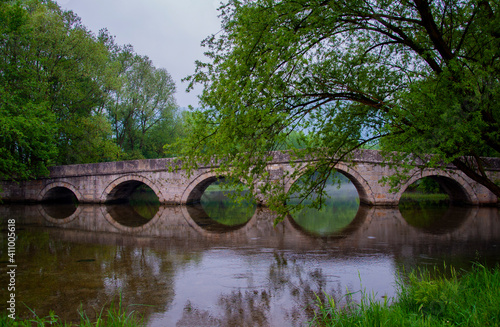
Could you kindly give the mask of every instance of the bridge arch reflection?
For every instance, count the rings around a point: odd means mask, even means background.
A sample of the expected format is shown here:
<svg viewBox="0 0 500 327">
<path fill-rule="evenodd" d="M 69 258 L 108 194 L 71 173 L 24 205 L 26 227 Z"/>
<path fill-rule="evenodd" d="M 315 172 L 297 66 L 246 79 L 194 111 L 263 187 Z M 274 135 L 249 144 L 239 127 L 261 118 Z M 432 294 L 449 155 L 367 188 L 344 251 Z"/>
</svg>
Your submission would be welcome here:
<svg viewBox="0 0 500 327">
<path fill-rule="evenodd" d="M 290 215 L 287 216 L 287 220 L 290 225 L 296 230 L 308 237 L 326 239 L 332 240 L 345 238 L 353 234 L 366 223 L 369 223 L 367 219 L 370 207 L 366 206 L 359 206 L 358 210 L 350 223 L 346 226 L 342 228 L 332 231 L 328 233 L 320 233 L 306 229 L 295 221 L 295 219 Z"/>
<path fill-rule="evenodd" d="M 461 228 L 465 221 L 475 212 L 474 207 L 462 207 L 448 206 L 450 207 L 433 208 L 427 211 L 425 207 L 420 209 L 415 207 L 405 208 L 400 208 L 400 212 L 402 217 L 407 224 L 413 228 L 415 228 L 427 234 L 432 234 L 436 235 L 450 233 Z"/>
<path fill-rule="evenodd" d="M 257 218 L 259 210 L 255 210 L 253 214 L 246 222 L 232 225 L 226 225 L 218 222 L 210 218 L 201 205 L 197 203 L 197 205 L 182 206 L 183 217 L 190 227 L 197 231 L 200 235 L 209 236 L 226 234 L 226 235 L 235 233 L 240 234 L 240 233 L 245 234 L 250 229 L 254 228 Z"/>
<path fill-rule="evenodd" d="M 40 212 L 44 218 L 58 224 L 63 224 L 69 222 L 78 216 L 80 210 L 78 205 L 82 197 L 79 191 L 71 184 L 64 182 L 59 182 L 55 183 L 52 183 L 46 186 L 40 193 L 38 197 L 41 203 Z"/>
<path fill-rule="evenodd" d="M 58 225 L 62 224 L 66 224 L 74 220 L 80 215 L 82 207 L 81 205 L 71 204 L 57 204 L 43 203 L 38 206 L 40 214 L 48 221 Z"/>
<path fill-rule="evenodd" d="M 339 233 L 320 236 L 311 234 L 296 226 L 290 218 L 274 226 L 275 214 L 266 208 L 258 207 L 254 215 L 244 226 L 224 232 L 207 230 L 196 224 L 185 206 L 162 206 L 156 216 L 143 226 L 133 227 L 123 226 L 112 217 L 105 205 L 80 205 L 77 212 L 72 217 L 63 220 L 54 218 L 45 213 L 43 224 L 73 231 L 88 231 L 85 237 L 101 238 L 105 241 L 114 239 L 121 242 L 127 239 L 133 243 L 147 244 L 158 246 L 172 242 L 188 243 L 192 246 L 217 246 L 229 241 L 233 244 L 260 244 L 265 247 L 279 246 L 308 250 L 336 247 L 341 252 L 350 252 L 353 246 L 361 248 L 394 246 L 398 249 L 402 246 L 421 246 L 421 242 L 429 240 L 449 246 L 462 241 L 489 239 L 497 239 L 500 234 L 498 227 L 498 216 L 493 208 L 481 207 L 459 208 L 457 213 L 452 209 L 443 216 L 442 222 L 427 228 L 410 224 L 397 208 L 385 208 L 362 206 L 353 222 Z M 35 211 L 43 212 L 42 204 L 32 207 Z M 484 224 L 497 226 L 490 229 L 484 229 Z M 451 221 L 447 218 L 455 219 L 452 224 L 446 225 Z"/>
<path fill-rule="evenodd" d="M 117 204 L 113 205 L 107 205 L 101 206 L 102 213 L 106 221 L 120 231 L 132 234 L 140 234 L 145 231 L 152 230 L 159 220 L 161 220 L 164 213 L 165 207 L 160 206 L 153 217 L 149 219 L 140 215 L 140 214 L 129 205 Z"/>
</svg>

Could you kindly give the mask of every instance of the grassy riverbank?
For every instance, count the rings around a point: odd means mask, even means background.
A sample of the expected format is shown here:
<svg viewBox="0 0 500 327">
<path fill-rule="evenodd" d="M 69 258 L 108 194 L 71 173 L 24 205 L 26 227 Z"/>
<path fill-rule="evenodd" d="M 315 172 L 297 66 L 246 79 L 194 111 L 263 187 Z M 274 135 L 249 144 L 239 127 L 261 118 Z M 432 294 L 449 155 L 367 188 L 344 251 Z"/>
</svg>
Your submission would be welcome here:
<svg viewBox="0 0 500 327">
<path fill-rule="evenodd" d="M 378 302 L 367 296 L 361 303 L 351 303 L 339 308 L 333 298 L 326 296 L 326 300 L 318 300 L 315 320 L 311 321 L 311 326 L 500 326 L 500 265 L 493 269 L 488 269 L 480 265 L 475 265 L 473 270 L 460 276 L 455 270 L 449 268 L 446 279 L 441 273 L 427 271 L 413 272 L 406 277 L 401 277 L 399 295 L 393 302 L 387 301 Z"/>
<path fill-rule="evenodd" d="M 121 298 L 117 303 L 112 302 L 108 309 L 103 309 L 98 313 L 96 318 L 92 319 L 84 312 L 80 311 L 80 323 L 63 322 L 54 312 L 45 317 L 39 317 L 35 314 L 33 314 L 33 318 L 21 320 L 19 319 L 10 319 L 3 311 L 0 315 L 0 326 L 25 327 L 43 327 L 47 326 L 56 327 L 72 327 L 76 326 L 81 327 L 135 327 L 144 326 L 143 318 L 134 311 L 127 311 L 122 306 Z"/>
<path fill-rule="evenodd" d="M 413 192 L 414 193 L 408 192 L 406 192 L 402 194 L 401 199 L 403 201 L 440 201 L 449 200 L 449 196 L 448 194 L 438 193 L 432 193 L 432 194 Z"/>
</svg>

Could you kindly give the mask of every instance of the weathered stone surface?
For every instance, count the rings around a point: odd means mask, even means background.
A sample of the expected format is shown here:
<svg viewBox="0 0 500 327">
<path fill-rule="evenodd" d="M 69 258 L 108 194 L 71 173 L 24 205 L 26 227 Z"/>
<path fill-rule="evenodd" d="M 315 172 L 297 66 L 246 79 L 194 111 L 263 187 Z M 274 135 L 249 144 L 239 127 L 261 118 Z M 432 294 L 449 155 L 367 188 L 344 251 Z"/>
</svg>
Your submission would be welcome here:
<svg viewBox="0 0 500 327">
<path fill-rule="evenodd" d="M 52 167 L 49 177 L 36 180 L 17 183 L 0 180 L 0 198 L 7 202 L 41 202 L 49 191 L 57 187 L 67 189 L 73 192 L 80 203 L 103 203 L 120 194 L 125 194 L 126 189 L 141 184 L 145 184 L 154 190 L 163 204 L 184 204 L 197 201 L 207 186 L 217 177 L 209 167 L 202 167 L 188 177 L 183 170 L 169 171 L 170 167 L 180 166 L 180 161 L 174 159 L 154 159 Z M 392 175 L 395 171 L 384 164 L 384 159 L 377 150 L 363 150 L 355 153 L 350 162 L 339 162 L 335 168 L 347 176 L 357 188 L 361 202 L 372 205 L 389 206 L 397 205 L 402 194 L 408 186 L 423 177 L 434 176 L 447 190 L 453 200 L 474 205 L 492 205 L 498 203 L 498 198 L 483 186 L 473 181 L 461 172 L 451 167 L 445 170 L 425 169 L 416 169 L 411 172 L 409 180 L 401 186 L 398 192 L 391 193 L 388 186 L 380 183 L 381 178 Z M 290 156 L 288 152 L 273 152 L 273 160 L 269 163 L 270 179 L 285 183 L 285 187 L 289 188 L 295 180 L 283 178 L 284 174 L 300 167 L 291 167 Z M 484 158 L 491 168 L 488 172 L 493 179 L 500 180 L 500 158 Z M 264 201 L 265 195 L 257 195 L 259 201 Z"/>
</svg>

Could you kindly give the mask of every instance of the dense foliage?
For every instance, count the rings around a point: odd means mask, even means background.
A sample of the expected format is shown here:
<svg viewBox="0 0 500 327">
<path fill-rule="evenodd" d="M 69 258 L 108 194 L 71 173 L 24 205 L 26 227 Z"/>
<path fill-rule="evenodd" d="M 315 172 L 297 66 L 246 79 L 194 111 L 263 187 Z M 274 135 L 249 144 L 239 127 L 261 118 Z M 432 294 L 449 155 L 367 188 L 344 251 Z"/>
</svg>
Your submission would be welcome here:
<svg viewBox="0 0 500 327">
<path fill-rule="evenodd" d="M 318 191 L 331 172 L 336 160 L 345 159 L 357 149 L 373 145 L 381 147 L 389 161 L 406 164 L 393 182 L 401 181 L 406 169 L 421 161 L 426 167 L 440 167 L 451 163 L 499 196 L 500 186 L 485 173 L 486 162 L 480 156 L 497 156 L 500 151 L 499 71 L 500 67 L 500 18 L 498 1 L 466 0 L 337 0 L 230 0 L 221 10 L 223 30 L 205 40 L 209 62 L 197 62 L 197 72 L 187 79 L 193 84 L 205 85 L 201 100 L 205 109 L 194 112 L 187 144 L 196 146 L 183 148 L 187 166 L 195 167 L 197 162 L 209 163 L 216 157 L 222 164 L 220 174 L 234 174 L 250 183 L 255 182 L 255 176 L 266 176 L 265 164 L 270 152 L 289 144 L 288 135 L 295 132 L 302 133 L 296 155 L 300 157 L 311 156 L 320 160 L 309 165 L 308 174 L 315 177 L 302 192 Z M 278 208 L 286 197 L 278 186 L 267 183 L 260 188 Z"/>
<path fill-rule="evenodd" d="M 147 57 L 136 54 L 131 46 L 117 46 L 106 29 L 96 35 L 86 29 L 77 15 L 70 11 L 64 11 L 52 0 L 30 0 L 8 1 L 2 0 L 0 4 L 0 177 L 23 179 L 46 174 L 48 165 L 84 163 L 127 159 L 160 157 L 164 155 L 163 145 L 179 133 L 181 118 L 174 100 L 175 85 L 166 69 L 157 69 Z"/>
<path fill-rule="evenodd" d="M 106 41 L 109 45 L 112 61 L 118 68 L 115 88 L 110 91 L 106 107 L 117 144 L 132 158 L 140 157 L 151 158 L 157 157 L 163 150 L 165 143 L 172 142 L 179 126 L 177 109 L 174 97 L 175 85 L 169 73 L 164 69 L 156 69 L 150 59 L 136 54 L 131 46 L 119 47 L 115 45 L 111 38 L 103 31 L 100 38 Z"/>
</svg>

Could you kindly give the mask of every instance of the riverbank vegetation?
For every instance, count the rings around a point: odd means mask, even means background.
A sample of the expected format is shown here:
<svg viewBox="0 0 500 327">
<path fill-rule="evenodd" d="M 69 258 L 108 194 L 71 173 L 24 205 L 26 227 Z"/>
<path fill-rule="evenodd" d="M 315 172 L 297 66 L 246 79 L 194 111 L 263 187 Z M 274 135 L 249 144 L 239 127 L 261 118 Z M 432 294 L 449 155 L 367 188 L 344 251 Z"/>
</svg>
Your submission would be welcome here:
<svg viewBox="0 0 500 327">
<path fill-rule="evenodd" d="M 440 193 L 438 194 L 415 193 L 403 193 L 401 197 L 401 202 L 410 201 L 414 202 L 417 201 L 440 201 L 449 200 L 449 195 Z"/>
<path fill-rule="evenodd" d="M 136 311 L 128 310 L 122 306 L 121 296 L 117 302 L 112 302 L 107 309 L 103 308 L 100 312 L 97 312 L 95 318 L 90 318 L 86 312 L 79 310 L 80 322 L 67 322 L 63 321 L 52 311 L 48 316 L 42 317 L 37 316 L 33 311 L 33 317 L 28 319 L 12 319 L 2 313 L 0 316 L 0 326 L 25 327 L 31 327 L 35 326 L 40 327 L 46 326 L 61 327 L 71 327 L 75 326 L 82 327 L 133 327 L 144 326 L 143 318 Z"/>
<path fill-rule="evenodd" d="M 416 202 L 437 201 L 445 201 L 449 200 L 449 195 L 437 181 L 430 177 L 425 177 L 418 180 L 407 188 L 401 196 L 400 207 L 406 203 Z"/>
<path fill-rule="evenodd" d="M 368 294 L 365 295 L 361 303 L 350 302 L 340 307 L 332 297 L 325 295 L 318 295 L 315 317 L 310 326 L 479 326 L 499 326 L 500 320 L 500 265 L 493 269 L 489 269 L 481 265 L 475 265 L 471 272 L 463 272 L 448 268 L 444 273 L 437 270 L 419 270 L 400 276 L 398 296 L 394 299 L 379 300 Z"/>
<path fill-rule="evenodd" d="M 168 156 L 163 147 L 182 134 L 183 113 L 177 107 L 174 96 L 175 88 L 173 80 L 167 70 L 155 67 L 147 56 L 137 54 L 131 45 L 118 45 L 110 32 L 104 29 L 95 34 L 86 28 L 74 12 L 62 10 L 53 0 L 0 1 L 0 177 L 21 179 L 38 177 L 47 173 L 47 167 L 53 165 L 149 158 Z"/>
</svg>

